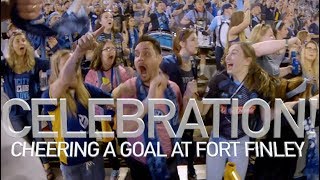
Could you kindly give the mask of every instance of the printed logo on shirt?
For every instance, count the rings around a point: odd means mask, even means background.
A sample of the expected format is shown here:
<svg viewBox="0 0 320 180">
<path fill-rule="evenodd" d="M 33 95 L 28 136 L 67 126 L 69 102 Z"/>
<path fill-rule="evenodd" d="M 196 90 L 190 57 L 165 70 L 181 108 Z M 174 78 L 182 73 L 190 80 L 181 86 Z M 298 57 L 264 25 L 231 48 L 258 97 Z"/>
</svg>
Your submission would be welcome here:
<svg viewBox="0 0 320 180">
<path fill-rule="evenodd" d="M 194 79 L 194 77 L 182 77 L 183 83 L 186 84 Z"/>
<path fill-rule="evenodd" d="M 84 115 L 79 114 L 78 116 L 79 120 L 79 123 L 85 130 L 88 126 L 89 121 L 88 118 Z"/>
<path fill-rule="evenodd" d="M 16 98 L 19 98 L 25 100 L 30 100 L 29 89 L 29 78 L 16 78 L 14 79 L 15 83 Z"/>
<path fill-rule="evenodd" d="M 228 106 L 222 105 L 220 107 L 220 112 L 223 114 L 233 114 L 237 112 L 234 110 L 232 110 L 231 106 L 230 108 L 226 107 Z M 256 106 L 252 106 L 249 108 L 249 112 L 247 113 L 251 114 L 254 114 L 255 110 L 257 109 Z M 243 106 L 238 106 L 237 113 L 238 114 L 243 114 Z"/>
</svg>

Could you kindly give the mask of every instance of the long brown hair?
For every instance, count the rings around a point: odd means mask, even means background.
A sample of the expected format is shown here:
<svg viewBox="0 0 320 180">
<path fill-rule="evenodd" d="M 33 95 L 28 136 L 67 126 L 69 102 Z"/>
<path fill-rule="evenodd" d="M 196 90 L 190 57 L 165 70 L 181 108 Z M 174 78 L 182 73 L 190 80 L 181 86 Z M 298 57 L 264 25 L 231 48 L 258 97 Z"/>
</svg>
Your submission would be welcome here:
<svg viewBox="0 0 320 180">
<path fill-rule="evenodd" d="M 104 47 L 106 43 L 111 43 L 116 49 L 116 46 L 114 42 L 110 40 L 106 40 L 106 41 L 99 43 L 97 47 L 95 49 L 93 53 L 93 57 L 90 65 L 90 69 L 92 69 L 96 71 L 101 70 L 102 70 L 102 55 L 103 47 Z M 112 67 L 116 65 L 117 53 L 115 53 L 114 61 Z"/>
<path fill-rule="evenodd" d="M 180 54 L 179 54 L 181 49 L 180 42 L 184 42 L 194 33 L 196 33 L 193 30 L 189 29 L 183 29 L 178 31 L 175 38 L 174 37 L 173 46 L 173 51 L 176 56 L 177 56 L 178 64 L 180 65 L 182 64 L 182 60 Z"/>
<path fill-rule="evenodd" d="M 245 15 L 243 11 L 237 11 L 233 13 L 232 14 L 230 18 L 230 20 L 229 31 L 232 27 L 237 26 L 243 22 L 244 20 Z M 246 39 L 245 32 L 243 31 L 238 34 L 238 35 L 241 42 L 245 41 Z M 229 42 L 229 39 L 228 40 Z"/>
<path fill-rule="evenodd" d="M 90 97 L 90 95 L 88 91 L 84 85 L 81 73 L 80 66 L 77 72 L 77 82 L 80 82 L 76 85 L 78 85 L 75 89 L 75 94 L 76 98 L 72 97 L 71 89 L 68 89 L 65 93 L 61 98 L 66 98 L 67 102 L 68 111 L 71 115 L 75 116 L 77 112 L 77 105 L 75 99 L 81 103 L 85 108 L 88 108 L 88 100 Z M 60 71 L 59 67 L 60 61 L 64 56 L 70 55 L 71 51 L 67 50 L 58 50 L 51 58 L 51 74 L 49 80 L 49 84 L 53 83 L 58 79 Z"/>
<path fill-rule="evenodd" d="M 249 66 L 249 70 L 246 78 L 244 82 L 246 87 L 247 88 L 251 91 L 255 90 L 256 91 L 260 94 L 267 98 L 274 99 L 276 96 L 276 90 L 280 83 L 280 80 L 272 76 L 271 76 L 260 67 L 256 62 L 257 57 L 256 57 L 254 49 L 251 44 L 252 43 L 246 42 L 239 42 L 234 44 L 239 44 L 246 58 L 252 58 L 251 64 Z"/>
<path fill-rule="evenodd" d="M 25 38 L 27 37 L 22 32 L 18 32 L 14 34 L 13 34 L 9 41 L 9 58 L 8 56 L 7 62 L 9 66 L 14 72 L 18 72 L 20 73 L 29 71 L 33 69 L 35 65 L 35 60 L 34 49 L 31 45 L 29 41 L 26 39 L 26 53 L 25 53 L 23 58 L 25 61 L 25 66 L 20 69 L 16 69 L 16 60 L 20 59 L 18 57 L 18 56 L 13 47 L 13 43 L 16 37 L 18 36 L 22 36 Z"/>
</svg>

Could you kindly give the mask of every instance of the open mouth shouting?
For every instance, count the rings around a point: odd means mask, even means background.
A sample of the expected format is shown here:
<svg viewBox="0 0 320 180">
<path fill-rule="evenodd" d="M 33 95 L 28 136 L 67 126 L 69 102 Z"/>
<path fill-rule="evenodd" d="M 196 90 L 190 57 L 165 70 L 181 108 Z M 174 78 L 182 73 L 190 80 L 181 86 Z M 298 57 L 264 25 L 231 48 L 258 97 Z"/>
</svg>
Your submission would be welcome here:
<svg viewBox="0 0 320 180">
<path fill-rule="evenodd" d="M 26 51 L 26 47 L 25 46 L 21 46 L 18 48 L 18 52 L 17 53 L 21 55 L 25 54 Z"/>
<path fill-rule="evenodd" d="M 141 77 L 145 79 L 146 77 L 147 79 L 147 67 L 145 65 L 141 64 L 137 66 L 139 67 L 137 69 Z"/>
<path fill-rule="evenodd" d="M 108 60 L 113 61 L 115 57 L 114 55 L 109 55 L 108 58 Z"/>
<path fill-rule="evenodd" d="M 232 70 L 233 66 L 233 63 L 227 63 L 226 66 L 228 67 L 226 67 L 228 71 Z"/>
</svg>

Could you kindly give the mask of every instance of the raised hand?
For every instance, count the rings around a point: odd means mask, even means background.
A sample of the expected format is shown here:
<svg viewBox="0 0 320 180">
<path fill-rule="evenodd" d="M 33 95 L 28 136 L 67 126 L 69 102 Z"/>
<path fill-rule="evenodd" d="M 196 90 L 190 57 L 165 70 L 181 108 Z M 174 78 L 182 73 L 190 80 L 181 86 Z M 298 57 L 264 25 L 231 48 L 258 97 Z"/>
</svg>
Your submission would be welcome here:
<svg viewBox="0 0 320 180">
<path fill-rule="evenodd" d="M 295 110 L 294 112 L 293 107 L 299 102 L 297 101 L 293 101 L 291 102 L 285 102 L 285 105 L 289 112 L 293 115 L 295 115 Z"/>
<path fill-rule="evenodd" d="M 301 41 L 298 39 L 300 38 L 294 37 L 292 39 L 291 37 L 288 41 L 288 44 L 291 46 L 295 44 L 296 45 L 299 47 L 301 46 Z"/>
<path fill-rule="evenodd" d="M 79 50 L 81 52 L 87 52 L 85 51 L 94 49 L 97 45 L 97 43 L 95 39 L 103 32 L 104 28 L 105 27 L 100 27 L 99 29 L 94 32 L 93 33 L 89 32 L 84 35 L 78 40 L 78 44 L 76 48 L 76 50 Z"/>
<path fill-rule="evenodd" d="M 152 81 L 151 79 L 150 85 L 148 97 L 151 98 L 162 98 L 164 96 L 164 92 L 166 89 L 168 85 L 168 77 L 163 74 L 164 73 L 159 73 L 158 77 L 157 75 Z"/>
<path fill-rule="evenodd" d="M 250 5 L 251 7 L 250 3 L 250 0 L 244 0 L 244 6 L 245 10 L 250 10 Z"/>
<path fill-rule="evenodd" d="M 185 93 L 186 96 L 190 97 L 195 94 L 197 95 L 198 94 L 198 90 L 197 83 L 195 80 L 191 80 L 193 81 L 188 82 Z"/>
</svg>

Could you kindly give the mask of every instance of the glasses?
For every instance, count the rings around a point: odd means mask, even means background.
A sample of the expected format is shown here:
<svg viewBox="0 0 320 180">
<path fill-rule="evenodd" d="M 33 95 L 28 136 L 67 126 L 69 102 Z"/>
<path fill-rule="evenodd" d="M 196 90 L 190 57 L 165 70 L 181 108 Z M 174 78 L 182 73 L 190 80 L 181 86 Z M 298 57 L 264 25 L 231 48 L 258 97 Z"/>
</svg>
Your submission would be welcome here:
<svg viewBox="0 0 320 180">
<path fill-rule="evenodd" d="M 318 50 L 315 48 L 307 47 L 304 49 L 308 50 L 312 52 L 316 52 Z"/>
<path fill-rule="evenodd" d="M 110 52 L 111 51 L 115 51 L 117 49 L 114 47 L 108 47 L 104 49 L 101 51 L 106 51 Z"/>
</svg>

